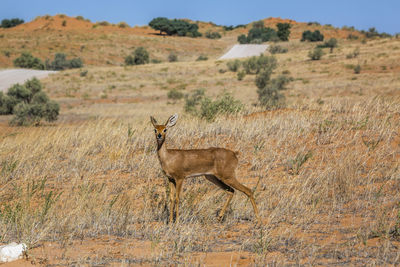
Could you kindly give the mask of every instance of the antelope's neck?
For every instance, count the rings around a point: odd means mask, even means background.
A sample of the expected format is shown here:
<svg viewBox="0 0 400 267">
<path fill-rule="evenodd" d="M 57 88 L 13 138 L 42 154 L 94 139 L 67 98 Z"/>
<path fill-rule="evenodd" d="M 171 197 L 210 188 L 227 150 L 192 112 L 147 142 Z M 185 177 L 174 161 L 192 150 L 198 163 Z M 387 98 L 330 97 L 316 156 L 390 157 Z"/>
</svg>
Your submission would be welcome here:
<svg viewBox="0 0 400 267">
<path fill-rule="evenodd" d="M 162 143 L 157 142 L 157 152 L 160 162 L 162 163 L 167 157 L 168 152 L 165 144 L 165 140 L 161 142 Z"/>
</svg>

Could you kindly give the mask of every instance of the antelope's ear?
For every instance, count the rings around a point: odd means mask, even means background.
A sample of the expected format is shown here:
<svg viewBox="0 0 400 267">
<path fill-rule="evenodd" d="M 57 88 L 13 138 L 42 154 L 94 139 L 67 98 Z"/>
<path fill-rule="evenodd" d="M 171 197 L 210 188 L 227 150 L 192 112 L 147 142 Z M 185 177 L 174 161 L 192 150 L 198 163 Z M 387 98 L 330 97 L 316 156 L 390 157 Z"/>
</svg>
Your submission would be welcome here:
<svg viewBox="0 0 400 267">
<path fill-rule="evenodd" d="M 175 114 L 171 116 L 167 121 L 165 125 L 168 128 L 174 126 L 176 123 L 178 118 L 178 114 Z"/>
<path fill-rule="evenodd" d="M 157 122 L 153 116 L 150 116 L 151 122 L 155 128 L 156 124 L 157 126 Z"/>
</svg>

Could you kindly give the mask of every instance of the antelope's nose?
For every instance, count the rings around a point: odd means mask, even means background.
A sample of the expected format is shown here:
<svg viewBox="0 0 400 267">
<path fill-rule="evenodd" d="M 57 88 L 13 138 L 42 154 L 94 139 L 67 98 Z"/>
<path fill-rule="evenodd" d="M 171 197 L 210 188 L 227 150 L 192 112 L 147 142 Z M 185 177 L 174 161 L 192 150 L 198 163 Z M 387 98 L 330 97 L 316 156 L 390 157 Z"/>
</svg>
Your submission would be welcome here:
<svg viewBox="0 0 400 267">
<path fill-rule="evenodd" d="M 162 137 L 160 133 L 157 135 L 157 138 L 161 138 Z"/>
</svg>

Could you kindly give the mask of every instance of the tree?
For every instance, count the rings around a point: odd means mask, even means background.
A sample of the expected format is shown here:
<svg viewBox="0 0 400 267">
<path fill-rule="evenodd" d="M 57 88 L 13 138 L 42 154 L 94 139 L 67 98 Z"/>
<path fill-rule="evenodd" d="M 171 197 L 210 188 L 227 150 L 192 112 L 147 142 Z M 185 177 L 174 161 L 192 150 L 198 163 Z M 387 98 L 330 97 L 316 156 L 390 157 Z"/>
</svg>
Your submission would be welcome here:
<svg viewBox="0 0 400 267">
<path fill-rule="evenodd" d="M 288 23 L 279 23 L 277 24 L 278 32 L 277 30 L 277 35 L 281 41 L 288 41 L 289 39 L 291 25 Z"/>
<path fill-rule="evenodd" d="M 4 28 L 9 28 L 14 27 L 20 24 L 24 23 L 24 20 L 18 18 L 14 18 L 10 20 L 8 19 L 3 19 L 1 23 L 1 27 Z"/>
<path fill-rule="evenodd" d="M 171 35 L 185 36 L 194 37 L 198 37 L 202 35 L 198 31 L 198 25 L 187 22 L 187 21 L 175 19 L 171 20 L 167 18 L 163 17 L 158 17 L 149 22 L 149 26 L 156 30 L 160 30 L 160 34 L 166 33 L 164 34 Z"/>
<path fill-rule="evenodd" d="M 314 32 L 307 30 L 302 33 L 302 37 L 301 41 L 310 41 L 312 42 L 323 41 L 324 39 L 323 33 L 322 35 L 319 30 L 315 30 Z"/>
</svg>

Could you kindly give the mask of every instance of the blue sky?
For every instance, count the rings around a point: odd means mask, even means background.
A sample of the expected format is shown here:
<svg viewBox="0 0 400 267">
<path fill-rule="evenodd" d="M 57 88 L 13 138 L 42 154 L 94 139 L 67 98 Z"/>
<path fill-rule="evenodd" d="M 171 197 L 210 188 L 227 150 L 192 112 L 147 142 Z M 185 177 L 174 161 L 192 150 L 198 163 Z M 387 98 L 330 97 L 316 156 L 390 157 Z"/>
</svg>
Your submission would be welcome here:
<svg viewBox="0 0 400 267">
<path fill-rule="evenodd" d="M 235 0 L 201 0 L 197 1 L 183 0 L 154 0 L 150 1 L 122 0 L 105 1 L 101 0 L 94 1 L 76 0 L 59 1 L 53 0 L 1 0 L 0 19 L 17 17 L 29 21 L 35 18 L 36 16 L 62 14 L 73 16 L 81 15 L 93 22 L 105 20 L 114 23 L 124 21 L 131 25 L 145 25 L 155 17 L 162 16 L 170 18 L 188 18 L 194 20 L 211 21 L 217 24 L 228 25 L 246 24 L 250 22 L 269 17 L 276 17 L 287 18 L 302 22 L 318 21 L 322 24 L 331 24 L 337 28 L 345 25 L 367 30 L 371 27 L 375 27 L 380 32 L 387 32 L 392 34 L 400 32 L 400 0 L 336 0 L 332 1 L 314 0 L 276 0 L 272 1 L 252 0 L 239 1 Z"/>
</svg>

